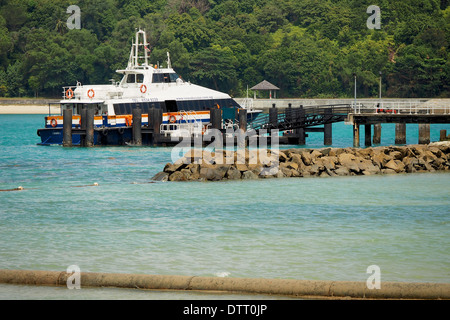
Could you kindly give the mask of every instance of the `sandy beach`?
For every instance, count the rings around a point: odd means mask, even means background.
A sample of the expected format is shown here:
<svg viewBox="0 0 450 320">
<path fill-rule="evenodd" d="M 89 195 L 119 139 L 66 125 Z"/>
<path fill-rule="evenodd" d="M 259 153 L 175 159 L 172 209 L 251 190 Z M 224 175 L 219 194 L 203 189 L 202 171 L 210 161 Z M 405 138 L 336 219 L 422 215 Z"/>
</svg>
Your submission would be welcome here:
<svg viewBox="0 0 450 320">
<path fill-rule="evenodd" d="M 0 114 L 49 114 L 49 106 L 47 105 L 32 105 L 16 104 L 14 105 L 0 105 Z M 53 114 L 60 114 L 60 110 L 59 106 L 55 105 L 50 107 L 50 113 Z"/>
</svg>

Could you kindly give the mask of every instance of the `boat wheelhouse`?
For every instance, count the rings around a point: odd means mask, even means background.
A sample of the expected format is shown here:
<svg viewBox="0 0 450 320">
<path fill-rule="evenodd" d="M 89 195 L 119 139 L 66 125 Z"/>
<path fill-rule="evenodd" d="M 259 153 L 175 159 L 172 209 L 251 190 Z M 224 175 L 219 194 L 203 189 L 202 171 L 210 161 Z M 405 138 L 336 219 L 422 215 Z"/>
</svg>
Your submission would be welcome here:
<svg viewBox="0 0 450 320">
<path fill-rule="evenodd" d="M 41 138 L 41 144 L 62 144 L 63 110 L 72 109 L 72 127 L 81 128 L 81 116 L 83 109 L 90 108 L 95 109 L 94 127 L 111 128 L 131 128 L 133 108 L 140 108 L 142 112 L 142 126 L 148 126 L 151 110 L 160 109 L 164 115 L 160 130 L 167 135 L 178 132 L 181 126 L 203 127 L 203 131 L 207 128 L 210 122 L 210 108 L 221 108 L 226 114 L 235 114 L 235 110 L 242 108 L 238 103 L 227 94 L 185 81 L 172 69 L 169 52 L 167 55 L 167 66 L 162 68 L 158 65 L 149 64 L 149 44 L 147 43 L 145 31 L 138 30 L 132 45 L 127 67 L 121 70 L 115 70 L 123 77 L 118 83 L 111 80 L 111 84 L 97 85 L 85 85 L 78 83 L 74 86 L 63 87 L 63 98 L 60 102 L 61 110 L 61 115 L 55 116 L 48 115 L 45 119 L 45 128 L 38 130 L 38 134 Z M 261 110 L 249 110 L 249 119 L 253 119 Z M 79 137 L 75 134 L 73 144 L 78 144 Z M 101 144 L 101 140 L 96 138 L 95 144 Z"/>
</svg>

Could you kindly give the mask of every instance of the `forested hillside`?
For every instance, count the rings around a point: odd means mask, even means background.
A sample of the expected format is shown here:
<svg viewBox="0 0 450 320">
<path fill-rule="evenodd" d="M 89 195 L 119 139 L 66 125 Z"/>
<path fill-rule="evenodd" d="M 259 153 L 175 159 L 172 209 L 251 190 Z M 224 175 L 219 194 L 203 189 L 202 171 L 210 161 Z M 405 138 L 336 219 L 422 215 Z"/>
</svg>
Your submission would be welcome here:
<svg viewBox="0 0 450 320">
<path fill-rule="evenodd" d="M 63 85 L 98 83 L 108 83 L 110 79 L 120 79 L 114 70 L 125 67 L 136 28 L 146 29 L 150 45 L 152 62 L 166 63 L 166 51 L 170 52 L 173 67 L 186 80 L 229 93 L 234 96 L 244 96 L 247 89 L 265 79 L 281 88 L 280 97 L 353 97 L 353 74 L 357 74 L 357 88 L 359 97 L 377 97 L 381 72 L 383 97 L 450 97 L 450 73 L 449 54 L 450 32 L 450 9 L 446 0 L 180 0 L 0 0 L 0 96 L 9 97 L 26 96 L 61 97 Z M 73 3 L 81 8 L 81 30 L 69 29 L 66 22 L 71 14 L 65 11 Z M 378 5 L 381 10 L 381 29 L 368 29 L 366 21 L 372 15 L 366 12 L 369 5 Z"/>
</svg>

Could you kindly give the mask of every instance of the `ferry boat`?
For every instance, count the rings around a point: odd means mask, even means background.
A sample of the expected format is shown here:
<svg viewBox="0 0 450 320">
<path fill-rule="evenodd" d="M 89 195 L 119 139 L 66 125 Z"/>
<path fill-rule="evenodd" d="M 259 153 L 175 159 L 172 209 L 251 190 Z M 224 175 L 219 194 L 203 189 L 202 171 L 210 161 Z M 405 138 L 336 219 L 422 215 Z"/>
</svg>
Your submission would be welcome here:
<svg viewBox="0 0 450 320">
<path fill-rule="evenodd" d="M 59 101 L 61 114 L 56 116 L 49 115 L 45 117 L 45 127 L 38 130 L 37 134 L 41 137 L 41 145 L 62 144 L 63 140 L 63 110 L 72 109 L 72 128 L 81 128 L 81 110 L 89 107 L 95 109 L 94 126 L 95 130 L 94 139 L 94 144 L 102 144 L 101 134 L 109 132 L 116 132 L 122 136 L 115 139 L 117 144 L 127 144 L 131 139 L 132 109 L 139 107 L 142 111 L 142 127 L 149 126 L 149 112 L 151 108 L 162 109 L 163 119 L 160 130 L 165 135 L 176 136 L 186 129 L 192 133 L 204 133 L 210 125 L 210 108 L 222 108 L 224 122 L 222 127 L 234 125 L 235 117 L 226 115 L 235 114 L 236 109 L 243 108 L 227 94 L 185 81 L 177 74 L 171 66 L 170 56 L 167 52 L 167 67 L 161 68 L 157 65 L 149 64 L 149 44 L 147 43 L 145 31 L 139 29 L 132 44 L 128 63 L 125 69 L 115 71 L 123 75 L 121 81 L 100 85 L 83 85 L 79 83 L 74 86 L 63 87 L 63 99 Z M 254 119 L 261 111 L 248 108 L 248 121 Z M 75 132 L 72 136 L 72 145 L 80 144 L 81 136 Z M 102 130 L 98 128 L 117 129 L 121 130 Z"/>
</svg>

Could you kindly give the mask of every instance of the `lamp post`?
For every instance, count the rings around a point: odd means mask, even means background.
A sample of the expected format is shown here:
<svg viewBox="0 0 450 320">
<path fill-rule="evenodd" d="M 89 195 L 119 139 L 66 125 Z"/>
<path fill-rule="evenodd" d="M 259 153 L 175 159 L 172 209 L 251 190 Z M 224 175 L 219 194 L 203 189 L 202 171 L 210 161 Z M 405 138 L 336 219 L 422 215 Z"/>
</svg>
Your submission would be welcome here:
<svg viewBox="0 0 450 320">
<path fill-rule="evenodd" d="M 379 79 L 379 102 L 381 108 L 381 104 L 382 94 L 381 95 L 382 88 L 382 71 L 379 71 L 379 76 L 380 74 Z"/>
<path fill-rule="evenodd" d="M 357 95 L 356 91 L 357 93 L 356 84 L 357 84 L 356 81 L 356 73 L 353 73 L 354 79 L 354 107 L 356 111 L 356 100 Z"/>
</svg>

